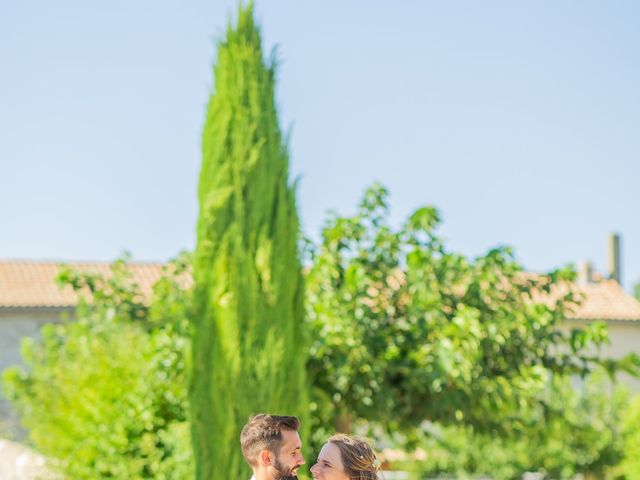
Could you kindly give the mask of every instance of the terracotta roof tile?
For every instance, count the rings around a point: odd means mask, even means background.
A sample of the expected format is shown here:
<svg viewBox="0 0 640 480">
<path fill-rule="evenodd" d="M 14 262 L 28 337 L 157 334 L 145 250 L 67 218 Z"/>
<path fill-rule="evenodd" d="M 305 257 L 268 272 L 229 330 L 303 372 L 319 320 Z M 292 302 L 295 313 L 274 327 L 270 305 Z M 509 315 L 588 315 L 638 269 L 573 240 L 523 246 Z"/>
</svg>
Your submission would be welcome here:
<svg viewBox="0 0 640 480">
<path fill-rule="evenodd" d="M 0 308 L 20 308 L 33 307 L 37 308 L 54 307 L 74 307 L 77 302 L 77 295 L 68 287 L 62 289 L 55 280 L 63 265 L 79 271 L 107 275 L 111 272 L 110 263 L 94 263 L 72 262 L 64 263 L 52 262 L 0 260 Z M 133 281 L 137 283 L 145 296 L 150 296 L 153 284 L 161 277 L 163 265 L 159 263 L 133 263 L 129 265 Z"/>
<path fill-rule="evenodd" d="M 77 302 L 77 295 L 69 288 L 61 289 L 54 281 L 63 264 L 58 262 L 0 260 L 0 308 L 17 308 L 74 307 Z M 603 280 L 585 284 L 574 284 L 572 289 L 583 296 L 582 304 L 568 318 L 584 320 L 615 320 L 640 321 L 640 302 L 631 296 L 615 280 Z M 131 263 L 129 265 L 134 281 L 139 284 L 144 295 L 150 297 L 153 284 L 159 279 L 162 273 L 163 263 Z M 64 264 L 75 270 L 105 274 L 110 273 L 110 263 L 69 262 Z M 551 296 L 556 298 L 567 292 L 566 288 L 555 290 Z"/>
<path fill-rule="evenodd" d="M 582 284 L 574 284 L 573 288 L 575 292 L 581 295 L 582 301 L 576 310 L 569 318 L 585 320 L 617 320 L 640 321 L 640 302 L 628 293 L 614 280 L 607 279 L 597 282 Z"/>
</svg>

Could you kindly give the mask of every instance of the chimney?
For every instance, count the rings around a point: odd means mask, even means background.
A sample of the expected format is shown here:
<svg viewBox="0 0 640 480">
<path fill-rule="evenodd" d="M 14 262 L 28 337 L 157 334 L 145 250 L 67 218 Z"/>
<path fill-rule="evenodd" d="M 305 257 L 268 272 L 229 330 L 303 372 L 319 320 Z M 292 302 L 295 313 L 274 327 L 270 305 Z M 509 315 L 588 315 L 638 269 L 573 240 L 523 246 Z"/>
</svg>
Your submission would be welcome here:
<svg viewBox="0 0 640 480">
<path fill-rule="evenodd" d="M 578 284 L 585 285 L 593 282 L 593 270 L 592 263 L 587 260 L 579 262 L 578 267 L 577 276 Z"/>
<path fill-rule="evenodd" d="M 621 283 L 620 258 L 620 236 L 616 233 L 611 233 L 608 238 L 608 270 L 609 278 L 615 280 L 619 283 Z"/>
</svg>

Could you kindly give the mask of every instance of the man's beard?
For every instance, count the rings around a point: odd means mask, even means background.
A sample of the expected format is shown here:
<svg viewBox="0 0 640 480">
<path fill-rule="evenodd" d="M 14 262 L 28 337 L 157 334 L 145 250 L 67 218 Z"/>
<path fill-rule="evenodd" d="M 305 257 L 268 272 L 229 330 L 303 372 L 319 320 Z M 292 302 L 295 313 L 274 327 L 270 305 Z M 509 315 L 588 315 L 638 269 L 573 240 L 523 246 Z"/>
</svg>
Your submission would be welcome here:
<svg viewBox="0 0 640 480">
<path fill-rule="evenodd" d="M 274 464 L 274 469 L 276 470 L 276 474 L 273 480 L 296 480 L 298 479 L 297 475 L 293 474 L 293 468 L 287 468 L 282 465 L 276 457 Z"/>
</svg>

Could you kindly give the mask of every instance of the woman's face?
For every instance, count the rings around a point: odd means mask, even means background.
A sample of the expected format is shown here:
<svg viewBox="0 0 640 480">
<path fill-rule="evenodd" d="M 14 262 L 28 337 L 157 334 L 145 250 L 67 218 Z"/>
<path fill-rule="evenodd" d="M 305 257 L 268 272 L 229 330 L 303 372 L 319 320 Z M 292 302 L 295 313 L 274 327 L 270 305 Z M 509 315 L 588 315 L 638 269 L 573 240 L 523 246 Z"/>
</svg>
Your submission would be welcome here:
<svg viewBox="0 0 640 480">
<path fill-rule="evenodd" d="M 319 480 L 350 480 L 346 473 L 345 473 L 339 448 L 334 444 L 329 442 L 324 445 L 321 450 L 316 463 L 310 469 L 314 479 Z"/>
</svg>

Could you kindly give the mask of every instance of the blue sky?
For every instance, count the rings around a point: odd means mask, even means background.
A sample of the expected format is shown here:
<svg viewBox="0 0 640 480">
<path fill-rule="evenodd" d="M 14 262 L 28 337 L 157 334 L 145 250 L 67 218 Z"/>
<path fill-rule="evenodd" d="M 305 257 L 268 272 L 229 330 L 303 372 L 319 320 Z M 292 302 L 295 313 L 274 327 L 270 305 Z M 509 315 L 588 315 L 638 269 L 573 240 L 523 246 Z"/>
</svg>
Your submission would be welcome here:
<svg viewBox="0 0 640 480">
<path fill-rule="evenodd" d="M 601 272 L 606 268 L 606 237 L 611 230 L 622 234 L 623 280 L 626 287 L 640 280 L 640 48 L 640 2 L 474 1 L 430 2 L 257 0 L 256 5 L 267 48 L 280 45 L 278 100 L 283 127 L 291 130 L 292 174 L 301 177 L 298 194 L 304 231 L 315 237 L 329 209 L 351 214 L 365 187 L 379 180 L 391 191 L 392 218 L 397 223 L 422 204 L 435 204 L 445 219 L 441 231 L 451 249 L 475 256 L 498 244 L 512 245 L 526 268 L 539 271 L 589 258 Z M 0 8 L 0 258 L 111 260 L 125 249 L 141 260 L 164 260 L 194 245 L 200 134 L 211 86 L 215 39 L 222 35 L 235 1 L 1 1 Z"/>
</svg>

